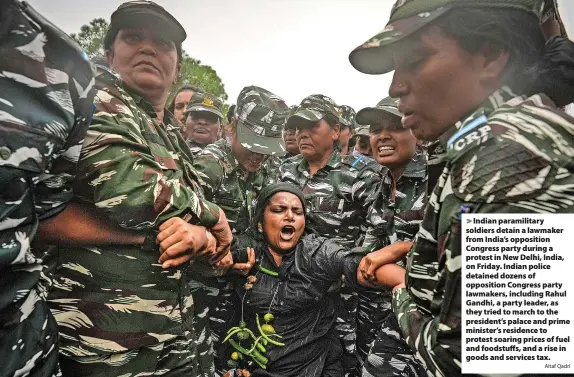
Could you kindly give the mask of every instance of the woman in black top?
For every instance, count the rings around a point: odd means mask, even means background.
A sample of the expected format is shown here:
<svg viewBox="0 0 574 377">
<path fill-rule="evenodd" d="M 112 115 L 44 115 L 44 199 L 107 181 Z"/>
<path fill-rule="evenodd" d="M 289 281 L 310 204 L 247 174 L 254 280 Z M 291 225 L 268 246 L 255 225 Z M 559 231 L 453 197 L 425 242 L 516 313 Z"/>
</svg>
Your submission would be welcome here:
<svg viewBox="0 0 574 377">
<path fill-rule="evenodd" d="M 348 284 L 371 286 L 358 270 L 363 254 L 360 249 L 349 250 L 328 239 L 305 233 L 305 203 L 303 193 L 296 187 L 287 183 L 279 183 L 268 186 L 261 191 L 255 210 L 254 224 L 247 232 L 237 237 L 232 245 L 232 251 L 235 261 L 248 262 L 248 266 L 252 266 L 249 279 L 253 284 L 248 283 L 240 293 L 243 300 L 243 322 L 256 334 L 260 334 L 255 318 L 259 316 L 259 325 L 263 325 L 265 314 L 270 313 L 273 319 L 269 322 L 282 338 L 275 337 L 275 341 L 285 345 L 279 346 L 267 342 L 264 356 L 267 360 L 265 368 L 255 365 L 252 376 L 293 376 L 320 377 L 343 376 L 343 369 L 341 363 L 342 349 L 340 341 L 334 334 L 335 311 L 333 303 L 326 293 L 334 282 L 344 275 Z M 404 270 L 396 265 L 387 265 L 376 272 L 378 285 L 394 286 L 404 277 Z M 246 341 L 245 349 L 254 345 L 253 338 Z M 232 340 L 236 345 L 239 340 L 232 336 Z M 243 360 L 251 358 L 244 355 Z"/>
</svg>

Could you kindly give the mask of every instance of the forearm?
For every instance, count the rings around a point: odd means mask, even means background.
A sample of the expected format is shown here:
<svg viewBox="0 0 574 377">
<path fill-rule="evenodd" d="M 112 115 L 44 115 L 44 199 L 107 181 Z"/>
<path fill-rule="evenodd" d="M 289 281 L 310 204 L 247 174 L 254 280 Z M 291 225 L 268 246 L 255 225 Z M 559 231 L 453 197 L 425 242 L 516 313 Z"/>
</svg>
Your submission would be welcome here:
<svg viewBox="0 0 574 377">
<path fill-rule="evenodd" d="M 140 245 L 144 243 L 145 233 L 123 229 L 118 226 L 113 226 L 102 218 L 95 215 L 94 210 L 90 210 L 86 207 L 78 203 L 72 202 L 61 212 L 57 215 L 46 219 L 40 222 L 37 235 L 35 242 L 47 244 L 88 245 Z"/>
<path fill-rule="evenodd" d="M 398 261 L 404 257 L 409 251 L 413 243 L 409 241 L 398 241 L 386 247 L 371 253 L 371 256 L 382 266 L 390 263 L 394 263 Z"/>
<path fill-rule="evenodd" d="M 391 287 L 404 283 L 405 279 L 405 269 L 393 263 L 384 265 L 377 269 L 375 273 L 377 281 L 380 285 Z"/>
</svg>

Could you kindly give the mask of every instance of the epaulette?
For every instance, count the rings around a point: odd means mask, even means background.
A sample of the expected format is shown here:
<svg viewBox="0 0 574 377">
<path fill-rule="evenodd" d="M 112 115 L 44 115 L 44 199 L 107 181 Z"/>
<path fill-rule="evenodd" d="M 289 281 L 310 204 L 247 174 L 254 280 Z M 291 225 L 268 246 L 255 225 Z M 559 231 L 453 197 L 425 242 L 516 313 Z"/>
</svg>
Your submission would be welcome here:
<svg viewBox="0 0 574 377">
<path fill-rule="evenodd" d="M 355 156 L 350 154 L 343 157 L 341 162 L 346 165 L 354 169 L 361 171 L 365 169 L 368 169 L 378 174 L 381 171 L 382 167 L 375 161 L 365 156 Z"/>
<path fill-rule="evenodd" d="M 111 69 L 105 66 L 96 64 L 95 66 L 96 70 L 96 75 L 94 76 L 98 79 L 97 80 L 115 84 L 116 85 L 120 85 L 121 81 L 121 78 L 118 73 L 117 73 Z"/>
</svg>

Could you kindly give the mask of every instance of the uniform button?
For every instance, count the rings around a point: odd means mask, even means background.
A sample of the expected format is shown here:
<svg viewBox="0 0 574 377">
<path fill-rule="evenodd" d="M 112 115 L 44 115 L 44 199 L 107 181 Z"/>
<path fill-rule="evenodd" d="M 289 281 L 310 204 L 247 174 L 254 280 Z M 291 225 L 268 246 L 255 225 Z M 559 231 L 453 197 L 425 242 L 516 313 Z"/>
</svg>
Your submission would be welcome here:
<svg viewBox="0 0 574 377">
<path fill-rule="evenodd" d="M 398 209 L 397 208 L 396 213 L 401 213 L 401 211 L 402 210 Z"/>
<path fill-rule="evenodd" d="M 436 268 L 432 267 L 429 267 L 427 270 L 427 271 L 430 276 L 433 276 L 437 274 L 437 272 Z"/>
<path fill-rule="evenodd" d="M 6 160 L 11 156 L 12 152 L 8 147 L 4 146 L 3 146 L 1 147 L 0 148 L 0 158 L 4 160 Z"/>
</svg>

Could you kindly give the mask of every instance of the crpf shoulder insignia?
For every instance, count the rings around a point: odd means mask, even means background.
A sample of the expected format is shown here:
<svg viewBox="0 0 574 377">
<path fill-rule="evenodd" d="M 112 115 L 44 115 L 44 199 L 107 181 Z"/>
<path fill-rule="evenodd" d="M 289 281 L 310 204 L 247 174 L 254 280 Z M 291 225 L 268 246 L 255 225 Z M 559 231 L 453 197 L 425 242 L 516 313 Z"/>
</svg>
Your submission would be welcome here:
<svg viewBox="0 0 574 377">
<path fill-rule="evenodd" d="M 490 134 L 491 128 L 488 124 L 488 119 L 485 115 L 481 115 L 468 123 L 459 130 L 449 139 L 447 144 L 449 151 L 453 150 L 458 152 L 472 145 L 478 145 L 483 143 L 490 138 L 491 132 Z"/>
</svg>

